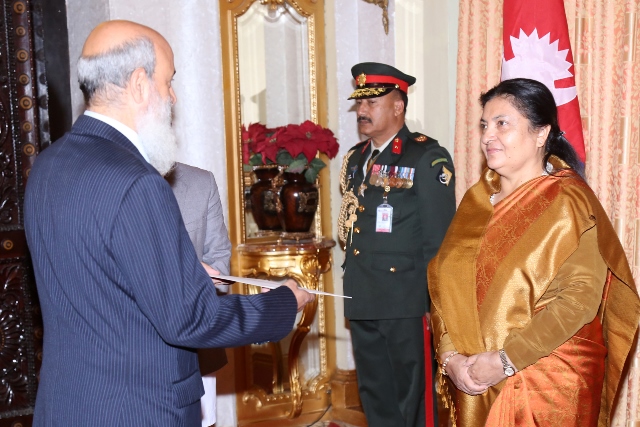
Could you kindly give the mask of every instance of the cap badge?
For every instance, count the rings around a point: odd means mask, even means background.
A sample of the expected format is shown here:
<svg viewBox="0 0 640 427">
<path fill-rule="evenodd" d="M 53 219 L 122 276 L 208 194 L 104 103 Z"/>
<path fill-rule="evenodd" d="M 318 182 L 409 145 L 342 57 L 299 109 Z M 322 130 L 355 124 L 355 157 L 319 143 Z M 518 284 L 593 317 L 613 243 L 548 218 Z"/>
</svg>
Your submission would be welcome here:
<svg viewBox="0 0 640 427">
<path fill-rule="evenodd" d="M 365 73 L 361 73 L 357 78 L 357 83 L 359 87 L 363 87 L 365 85 L 366 81 L 366 75 Z"/>
<path fill-rule="evenodd" d="M 402 145 L 402 141 L 400 138 L 396 137 L 393 141 L 392 152 L 394 154 L 400 154 L 401 152 Z"/>
</svg>

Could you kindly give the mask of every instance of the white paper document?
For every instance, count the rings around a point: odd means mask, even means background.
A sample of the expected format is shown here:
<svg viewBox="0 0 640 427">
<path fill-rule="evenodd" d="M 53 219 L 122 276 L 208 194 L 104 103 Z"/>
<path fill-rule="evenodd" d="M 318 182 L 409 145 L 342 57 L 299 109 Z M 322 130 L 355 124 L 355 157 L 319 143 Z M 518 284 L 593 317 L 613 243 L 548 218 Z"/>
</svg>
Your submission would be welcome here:
<svg viewBox="0 0 640 427">
<path fill-rule="evenodd" d="M 213 278 L 222 280 L 226 281 L 243 283 L 251 285 L 258 286 L 270 289 L 274 289 L 282 285 L 284 281 L 280 282 L 273 281 L 253 278 L 244 277 L 228 276 L 218 275 L 216 276 L 210 276 Z M 312 294 L 321 295 L 331 296 L 345 298 L 352 298 L 352 297 L 314 290 L 304 288 L 300 288 Z"/>
</svg>

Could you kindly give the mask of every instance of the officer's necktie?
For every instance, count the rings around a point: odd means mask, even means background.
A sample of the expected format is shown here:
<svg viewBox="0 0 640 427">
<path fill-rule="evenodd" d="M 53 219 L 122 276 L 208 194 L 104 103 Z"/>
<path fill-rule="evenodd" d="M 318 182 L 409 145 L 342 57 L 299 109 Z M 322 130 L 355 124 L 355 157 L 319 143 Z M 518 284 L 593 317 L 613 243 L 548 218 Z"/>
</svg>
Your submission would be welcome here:
<svg viewBox="0 0 640 427">
<path fill-rule="evenodd" d="M 375 162 L 377 158 L 380 153 L 380 150 L 376 149 L 371 153 L 371 155 L 367 162 L 366 173 L 367 174 L 368 174 L 372 166 Z"/>
</svg>

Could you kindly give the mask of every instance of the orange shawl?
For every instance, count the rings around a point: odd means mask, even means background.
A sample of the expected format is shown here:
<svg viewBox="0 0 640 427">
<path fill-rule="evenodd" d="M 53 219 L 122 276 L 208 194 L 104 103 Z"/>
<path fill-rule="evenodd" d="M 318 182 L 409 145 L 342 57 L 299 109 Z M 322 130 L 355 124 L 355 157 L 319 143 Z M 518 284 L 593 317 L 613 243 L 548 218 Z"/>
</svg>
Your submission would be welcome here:
<svg viewBox="0 0 640 427">
<path fill-rule="evenodd" d="M 499 350 L 512 329 L 527 323 L 535 315 L 536 305 L 564 262 L 577 248 L 582 234 L 597 225 L 598 249 L 610 272 L 610 281 L 597 319 L 574 336 L 576 340 L 587 339 L 596 344 L 603 335 L 608 352 L 598 425 L 608 425 L 611 407 L 619 384 L 621 373 L 635 334 L 640 316 L 640 303 L 624 251 L 606 214 L 590 188 L 571 169 L 530 181 L 500 203 L 507 205 L 516 201 L 518 214 L 511 219 L 518 225 L 505 230 L 491 229 L 494 210 L 488 197 L 499 190 L 499 176 L 487 168 L 480 181 L 465 194 L 439 251 L 429 265 L 428 280 L 431 297 L 434 344 L 438 350 L 442 336 L 447 333 L 457 351 L 466 355 Z M 513 394 L 513 384 L 527 377 L 523 374 L 533 372 L 554 361 L 552 357 L 547 357 L 524 369 L 515 376 L 492 387 L 483 395 L 473 397 L 458 391 L 449 381 L 439 378 L 440 391 L 446 403 L 455 405 L 455 416 L 462 427 L 483 426 L 495 401 L 503 388 Z M 478 259 L 486 244 L 499 244 L 493 251 L 499 257 Z M 499 413 L 500 425 L 511 425 L 514 420 Z M 552 354 L 556 357 L 565 357 L 563 344 Z M 536 411 L 536 403 L 526 401 L 525 410 Z M 557 160 L 552 159 L 555 167 L 565 166 Z M 494 233 L 498 243 L 488 239 Z M 547 389 L 552 377 L 546 376 Z M 502 399 L 516 398 L 505 394 Z M 600 327 L 598 319 L 602 319 L 602 333 Z M 532 394 L 546 392 L 539 389 Z"/>
</svg>

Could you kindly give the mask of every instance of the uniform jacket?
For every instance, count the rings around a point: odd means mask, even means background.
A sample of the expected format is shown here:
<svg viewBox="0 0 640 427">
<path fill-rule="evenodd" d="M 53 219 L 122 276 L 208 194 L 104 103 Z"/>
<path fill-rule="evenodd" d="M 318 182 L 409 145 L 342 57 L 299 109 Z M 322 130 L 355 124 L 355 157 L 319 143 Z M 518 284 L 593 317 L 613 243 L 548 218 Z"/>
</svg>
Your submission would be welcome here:
<svg viewBox="0 0 640 427">
<path fill-rule="evenodd" d="M 174 168 L 166 177 L 176 198 L 186 229 L 193 244 L 198 258 L 218 271 L 223 275 L 229 275 L 229 264 L 231 253 L 231 245 L 225 223 L 219 194 L 215 178 L 211 172 L 181 163 L 176 163 Z M 225 349 L 199 349 L 198 354 L 200 370 L 202 375 L 207 375 L 223 367 L 227 361 Z"/>
<path fill-rule="evenodd" d="M 356 145 L 348 163 L 347 172 L 351 177 L 347 189 L 358 196 L 357 220 L 353 224 L 353 230 L 347 238 L 344 268 L 344 292 L 353 298 L 345 300 L 345 316 L 350 319 L 382 319 L 420 317 L 429 309 L 426 275 L 426 269 L 429 261 L 436 254 L 455 211 L 455 179 L 443 176 L 444 168 L 453 175 L 454 169 L 449 153 L 433 139 L 420 134 L 412 134 L 405 125 L 396 136 L 401 142 L 392 141 L 378 157 L 374 164 L 415 168 L 412 188 L 391 188 L 388 197 L 388 202 L 393 208 L 392 233 L 376 232 L 377 207 L 383 203 L 383 187 L 371 185 L 369 181 L 371 171 L 364 177 L 363 167 L 371 151 L 372 143 L 364 141 Z M 359 192 L 362 182 L 367 186 L 363 193 Z"/>
<path fill-rule="evenodd" d="M 227 347 L 283 338 L 292 328 L 297 306 L 294 295 L 285 288 L 250 297 L 235 295 L 220 298 L 197 257 L 182 220 L 178 206 L 169 185 L 120 132 L 96 119 L 81 115 L 70 132 L 39 155 L 30 174 L 25 196 L 25 230 L 32 258 L 44 324 L 44 349 L 33 426 L 116 426 L 147 425 L 172 427 L 200 425 L 200 399 L 203 388 L 194 347 Z"/>
</svg>

